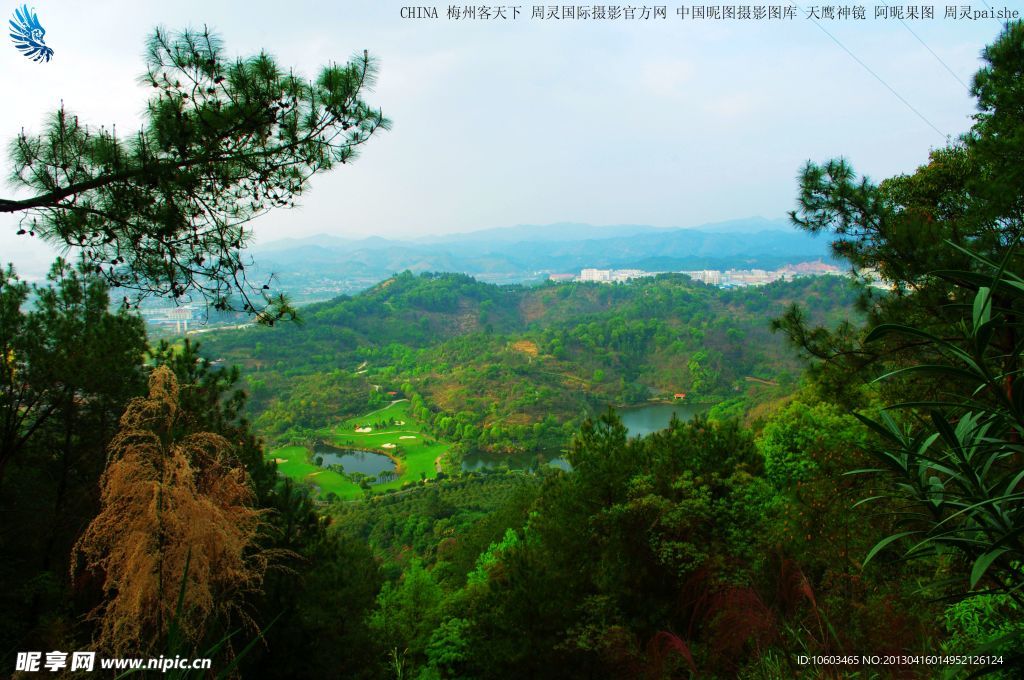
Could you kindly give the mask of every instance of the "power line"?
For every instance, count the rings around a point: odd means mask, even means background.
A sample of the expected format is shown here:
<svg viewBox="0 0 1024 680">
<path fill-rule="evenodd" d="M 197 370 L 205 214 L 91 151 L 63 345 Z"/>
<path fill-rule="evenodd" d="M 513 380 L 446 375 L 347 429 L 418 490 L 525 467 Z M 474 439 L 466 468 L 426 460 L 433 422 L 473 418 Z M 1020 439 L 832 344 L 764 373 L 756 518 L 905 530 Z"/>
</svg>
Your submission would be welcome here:
<svg viewBox="0 0 1024 680">
<path fill-rule="evenodd" d="M 933 51 L 927 43 L 901 18 L 899 18 L 900 23 L 915 37 L 950 74 L 952 77 L 966 89 L 970 91 L 971 88 L 962 80 L 957 75 L 941 58 L 937 53 Z M 881 3 L 888 7 L 886 3 Z"/>
<path fill-rule="evenodd" d="M 1000 23 L 998 18 L 995 16 L 995 12 L 986 0 L 981 0 L 982 2 L 986 7 L 988 9 L 992 12 L 993 16 L 989 17 L 998 23 Z"/>
<path fill-rule="evenodd" d="M 807 17 L 832 40 L 862 67 L 885 87 L 910 110 L 916 115 L 944 139 L 948 139 L 948 135 L 944 133 L 919 111 L 913 105 L 876 73 L 855 54 L 814 18 L 811 16 Z M 806 13 L 806 10 L 794 3 L 790 3 L 801 11 Z"/>
</svg>

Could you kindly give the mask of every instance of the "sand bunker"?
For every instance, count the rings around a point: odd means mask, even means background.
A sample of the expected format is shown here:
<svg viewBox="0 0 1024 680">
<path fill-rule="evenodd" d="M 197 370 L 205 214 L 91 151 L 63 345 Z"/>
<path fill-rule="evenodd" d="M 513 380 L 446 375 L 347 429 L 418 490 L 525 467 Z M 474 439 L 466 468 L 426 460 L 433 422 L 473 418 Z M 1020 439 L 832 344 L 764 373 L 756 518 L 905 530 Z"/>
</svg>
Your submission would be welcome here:
<svg viewBox="0 0 1024 680">
<path fill-rule="evenodd" d="M 355 427 L 355 432 L 362 433 L 367 433 L 372 432 L 373 427 L 357 427 L 356 429 Z"/>
<path fill-rule="evenodd" d="M 323 473 L 323 471 L 320 471 L 312 473 L 306 476 L 311 477 L 316 476 Z"/>
<path fill-rule="evenodd" d="M 411 435 L 407 435 L 403 436 L 400 436 L 399 439 L 416 439 L 416 437 Z"/>
<path fill-rule="evenodd" d="M 406 424 L 405 421 L 398 420 L 400 421 L 395 421 L 395 424 L 401 426 Z"/>
<path fill-rule="evenodd" d="M 381 448 L 392 449 L 396 448 L 396 445 L 392 443 L 383 443 Z"/>
<path fill-rule="evenodd" d="M 275 458 L 274 461 L 277 465 L 283 464 L 289 462 L 288 459 L 279 458 Z"/>
</svg>

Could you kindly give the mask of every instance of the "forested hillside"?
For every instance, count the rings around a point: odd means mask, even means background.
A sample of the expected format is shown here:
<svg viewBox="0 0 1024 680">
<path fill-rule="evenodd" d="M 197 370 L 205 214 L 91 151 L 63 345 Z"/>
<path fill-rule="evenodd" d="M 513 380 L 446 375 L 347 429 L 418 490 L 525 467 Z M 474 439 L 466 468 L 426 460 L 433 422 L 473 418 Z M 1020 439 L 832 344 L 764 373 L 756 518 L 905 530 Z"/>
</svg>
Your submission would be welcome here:
<svg viewBox="0 0 1024 680">
<path fill-rule="evenodd" d="M 0 275 L 0 676 L 62 671 L 68 652 L 95 656 L 99 678 L 114 659 L 148 659 L 175 665 L 139 669 L 138 677 L 392 680 L 908 678 L 1020 678 L 1024 667 L 1024 264 L 1024 23 L 1015 21 L 986 50 L 971 89 L 979 107 L 970 131 L 934 150 L 916 171 L 874 183 L 839 158 L 803 167 L 793 225 L 828 238 L 835 255 L 864 276 L 807 279 L 725 291 L 670 274 L 620 285 L 493 286 L 453 274 L 395 275 L 362 294 L 308 307 L 289 325 L 294 306 L 246 283 L 240 258 L 245 220 L 296 195 L 312 173 L 343 162 L 387 120 L 358 97 L 374 73 L 368 53 L 301 83 L 266 54 L 230 61 L 210 33 L 155 34 L 147 58 L 151 143 L 123 144 L 109 132 L 90 137 L 60 112 L 42 136 L 21 135 L 12 153 L 16 172 L 35 197 L 0 200 L 0 210 L 28 212 L 29 225 L 59 241 L 97 247 L 75 266 L 58 259 L 45 282 L 29 284 L 9 265 Z M 243 310 L 263 325 L 209 334 L 209 340 L 152 343 L 136 309 L 111 306 L 111 283 L 179 295 L 200 285 L 216 307 L 252 293 Z M 606 407 L 675 397 L 711 408 L 631 437 L 625 417 Z M 565 453 L 560 467 L 463 469 L 459 459 L 473 450 L 501 458 L 552 450 Z M 328 459 L 365 454 L 387 465 L 370 473 Z M 242 223 L 193 208 L 208 199 Z M 208 658 L 209 669 L 176 664 Z"/>
<path fill-rule="evenodd" d="M 614 285 L 570 283 L 530 287 L 489 285 L 460 274 L 405 274 L 390 278 L 364 293 L 304 308 L 302 325 L 274 329 L 250 328 L 213 334 L 202 342 L 206 356 L 245 368 L 258 427 L 272 437 L 301 438 L 308 430 L 337 422 L 397 396 L 412 398 L 418 418 L 433 425 L 436 434 L 473 448 L 508 452 L 560 447 L 586 414 L 598 413 L 609 405 L 626 405 L 686 393 L 686 400 L 712 402 L 748 397 L 755 400 L 791 390 L 802 367 L 781 336 L 771 333 L 770 322 L 797 299 L 805 303 L 814 322 L 831 324 L 857 318 L 853 283 L 841 277 L 810 278 L 753 288 L 722 290 L 696 283 L 681 275 L 666 275 Z"/>
</svg>

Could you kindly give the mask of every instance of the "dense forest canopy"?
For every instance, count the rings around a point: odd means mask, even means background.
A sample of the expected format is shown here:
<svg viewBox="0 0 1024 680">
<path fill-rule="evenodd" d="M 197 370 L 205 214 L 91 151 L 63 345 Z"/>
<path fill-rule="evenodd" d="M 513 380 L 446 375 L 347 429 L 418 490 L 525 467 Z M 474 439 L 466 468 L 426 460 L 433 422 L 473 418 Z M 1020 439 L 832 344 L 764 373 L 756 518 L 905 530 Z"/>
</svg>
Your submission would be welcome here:
<svg viewBox="0 0 1024 680">
<path fill-rule="evenodd" d="M 802 367 L 780 336 L 771 334 L 768 321 L 799 299 L 815 308 L 814 319 L 825 324 L 856 321 L 855 288 L 842 277 L 809 278 L 754 288 L 723 290 L 693 282 L 683 275 L 666 275 L 614 285 L 571 283 L 533 287 L 488 285 L 458 274 L 411 274 L 405 271 L 354 297 L 343 297 L 303 309 L 304 324 L 265 332 L 256 328 L 212 334 L 203 340 L 206 356 L 245 367 L 257 424 L 269 437 L 301 439 L 308 430 L 355 415 L 387 399 L 388 391 L 414 400 L 420 419 L 433 424 L 436 434 L 473 448 L 514 451 L 564 448 L 565 437 L 578 426 L 581 414 L 598 414 L 609 405 L 628 405 L 685 393 L 690 401 L 767 400 L 794 385 Z"/>
</svg>

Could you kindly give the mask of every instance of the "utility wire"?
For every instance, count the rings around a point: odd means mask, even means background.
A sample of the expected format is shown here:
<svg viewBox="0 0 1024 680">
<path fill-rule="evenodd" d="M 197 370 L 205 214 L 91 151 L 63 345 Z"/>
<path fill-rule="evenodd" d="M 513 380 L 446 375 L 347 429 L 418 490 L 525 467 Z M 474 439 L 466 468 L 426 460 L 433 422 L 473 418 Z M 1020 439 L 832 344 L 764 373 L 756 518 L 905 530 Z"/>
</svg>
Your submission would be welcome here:
<svg viewBox="0 0 1024 680">
<path fill-rule="evenodd" d="M 984 5 L 993 13 L 993 16 L 995 12 L 986 0 L 981 0 Z M 995 15 L 990 18 L 998 23 L 999 23 L 999 20 Z"/>
<path fill-rule="evenodd" d="M 916 115 L 944 139 L 948 139 L 948 135 L 944 133 L 937 127 L 897 91 L 866 64 L 852 51 L 848 48 L 837 38 L 816 20 L 811 16 L 807 17 L 833 41 L 841 48 L 863 68 L 877 80 L 911 111 Z M 789 3 L 801 11 L 806 13 L 806 10 L 794 3 Z"/>
<path fill-rule="evenodd" d="M 936 52 L 932 50 L 928 44 L 900 17 L 899 21 L 932 55 L 950 74 L 952 77 L 966 89 L 970 91 L 971 88 L 942 60 Z M 888 6 L 884 1 L 882 4 L 888 7 Z"/>
</svg>

